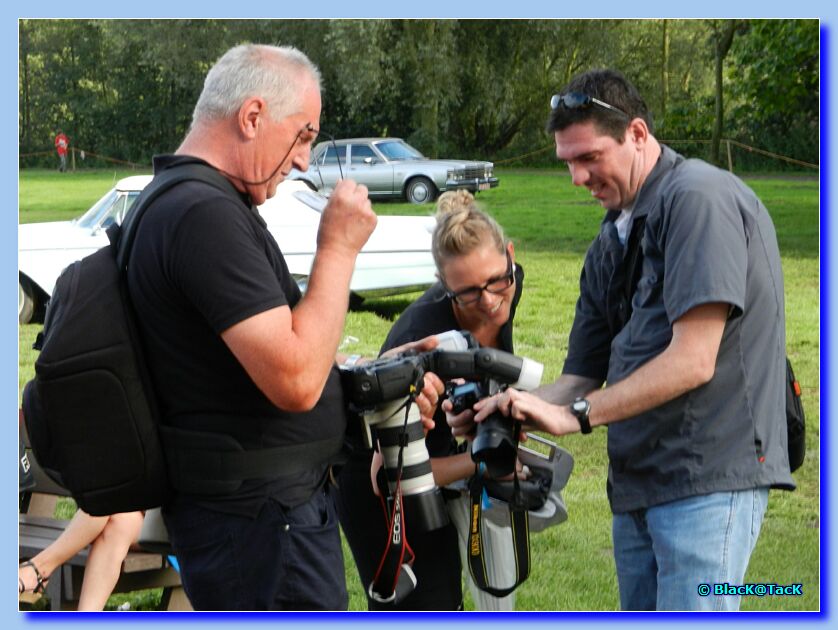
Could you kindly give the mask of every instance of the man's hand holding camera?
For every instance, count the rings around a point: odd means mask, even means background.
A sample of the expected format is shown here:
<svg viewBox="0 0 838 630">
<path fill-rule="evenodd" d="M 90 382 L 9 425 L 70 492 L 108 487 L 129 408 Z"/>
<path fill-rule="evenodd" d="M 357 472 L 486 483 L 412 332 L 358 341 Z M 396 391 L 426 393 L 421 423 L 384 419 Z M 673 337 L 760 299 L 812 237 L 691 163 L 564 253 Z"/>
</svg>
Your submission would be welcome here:
<svg viewBox="0 0 838 630">
<path fill-rule="evenodd" d="M 446 413 L 447 421 L 454 435 L 470 439 L 474 437 L 477 425 L 496 412 L 523 423 L 523 429 L 543 431 L 558 436 L 574 433 L 580 430 L 579 422 L 566 405 L 554 405 L 530 393 L 510 388 L 500 394 L 480 400 L 472 408 L 453 415 L 451 403 L 443 401 L 442 408 Z M 522 434 L 522 441 L 527 438 Z"/>
<path fill-rule="evenodd" d="M 522 422 L 525 429 L 544 431 L 556 436 L 560 436 L 580 431 L 580 423 L 566 405 L 554 405 L 530 393 L 517 390 L 511 388 L 494 398 L 481 401 L 475 406 L 475 421 L 480 422 L 496 409 L 506 416 Z"/>
</svg>

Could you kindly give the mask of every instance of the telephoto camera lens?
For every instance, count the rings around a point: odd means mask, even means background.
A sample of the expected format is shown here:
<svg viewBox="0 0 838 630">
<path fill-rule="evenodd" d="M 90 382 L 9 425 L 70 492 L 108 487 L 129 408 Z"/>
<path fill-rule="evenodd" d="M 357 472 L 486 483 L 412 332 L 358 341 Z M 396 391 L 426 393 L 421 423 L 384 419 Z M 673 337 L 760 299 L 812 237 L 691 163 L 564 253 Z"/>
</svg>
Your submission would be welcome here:
<svg viewBox="0 0 838 630">
<path fill-rule="evenodd" d="M 403 440 L 401 487 L 405 515 L 410 519 L 411 528 L 421 531 L 430 531 L 448 524 L 448 514 L 441 491 L 435 485 L 418 407 L 414 404 L 410 406 L 406 425 L 403 399 L 380 403 L 374 411 L 364 414 L 364 421 L 372 427 L 382 453 L 384 466 L 391 495 L 395 492 L 397 480 L 399 452 Z"/>
</svg>

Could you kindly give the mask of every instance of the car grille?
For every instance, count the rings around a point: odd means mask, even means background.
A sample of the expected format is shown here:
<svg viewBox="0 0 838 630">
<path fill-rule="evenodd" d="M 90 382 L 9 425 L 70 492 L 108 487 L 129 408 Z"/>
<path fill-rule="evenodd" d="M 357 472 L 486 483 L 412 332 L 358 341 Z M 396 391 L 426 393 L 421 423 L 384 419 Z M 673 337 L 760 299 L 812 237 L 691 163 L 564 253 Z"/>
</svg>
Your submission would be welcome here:
<svg viewBox="0 0 838 630">
<path fill-rule="evenodd" d="M 491 176 L 493 170 L 483 165 L 469 165 L 464 168 L 464 179 L 482 178 Z"/>
</svg>

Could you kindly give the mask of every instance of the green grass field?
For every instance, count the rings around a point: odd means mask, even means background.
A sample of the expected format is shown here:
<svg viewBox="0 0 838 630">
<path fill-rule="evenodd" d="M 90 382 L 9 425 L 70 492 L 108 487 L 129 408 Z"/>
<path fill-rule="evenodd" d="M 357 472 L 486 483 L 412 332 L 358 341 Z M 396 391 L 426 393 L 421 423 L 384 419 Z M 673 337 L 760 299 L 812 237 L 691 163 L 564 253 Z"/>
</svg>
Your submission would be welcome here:
<svg viewBox="0 0 838 630">
<path fill-rule="evenodd" d="M 803 387 L 807 422 L 807 463 L 794 475 L 799 488 L 794 492 L 772 492 L 765 521 L 745 582 L 802 583 L 803 597 L 742 598 L 742 610 L 810 611 L 819 609 L 820 540 L 819 430 L 819 189 L 815 178 L 745 178 L 763 200 L 774 218 L 779 238 L 785 276 L 788 351 Z M 517 258 L 526 270 L 526 289 L 516 318 L 515 351 L 545 364 L 545 380 L 557 378 L 563 361 L 577 292 L 578 278 L 585 249 L 596 232 L 603 213 L 584 190 L 573 188 L 565 171 L 499 170 L 500 187 L 480 194 L 478 200 L 503 225 L 515 244 Z M 610 513 L 605 494 L 607 463 L 604 429 L 587 436 L 574 435 L 560 441 L 575 457 L 575 469 L 564 494 L 570 520 L 531 538 L 533 564 L 530 577 L 517 591 L 517 610 L 556 610 L 607 611 L 619 609 L 610 532 Z M 132 172 L 94 172 L 61 174 L 44 171 L 23 171 L 20 176 L 20 222 L 66 219 L 79 215 L 110 187 L 113 181 Z M 376 353 L 394 318 L 418 295 L 372 301 L 347 316 L 345 335 L 354 339 L 343 350 L 365 354 Z M 20 328 L 19 385 L 32 377 L 34 352 L 29 349 L 39 326 L 31 325 Z M 346 560 L 351 610 L 365 610 L 363 592 L 347 549 Z M 384 214 L 431 214 L 432 207 L 380 202 L 375 211 Z M 154 593 L 129 597 L 134 609 L 154 606 Z M 114 597 L 113 606 L 127 599 Z"/>
</svg>

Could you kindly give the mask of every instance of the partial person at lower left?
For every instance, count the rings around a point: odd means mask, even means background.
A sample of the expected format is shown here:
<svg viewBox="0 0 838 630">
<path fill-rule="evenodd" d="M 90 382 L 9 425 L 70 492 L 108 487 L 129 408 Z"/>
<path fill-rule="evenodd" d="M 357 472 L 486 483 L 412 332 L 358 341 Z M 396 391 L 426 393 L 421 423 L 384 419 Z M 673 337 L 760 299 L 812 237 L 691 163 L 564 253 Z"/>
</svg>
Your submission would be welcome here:
<svg viewBox="0 0 838 630">
<path fill-rule="evenodd" d="M 99 611 L 103 610 L 119 578 L 122 564 L 132 544 L 137 541 L 143 522 L 143 511 L 127 512 L 104 516 L 92 516 L 79 509 L 61 535 L 50 545 L 32 558 L 19 565 L 19 594 L 26 592 L 43 593 L 52 573 L 86 547 L 91 546 L 88 557 L 78 605 L 78 611 Z"/>
</svg>

